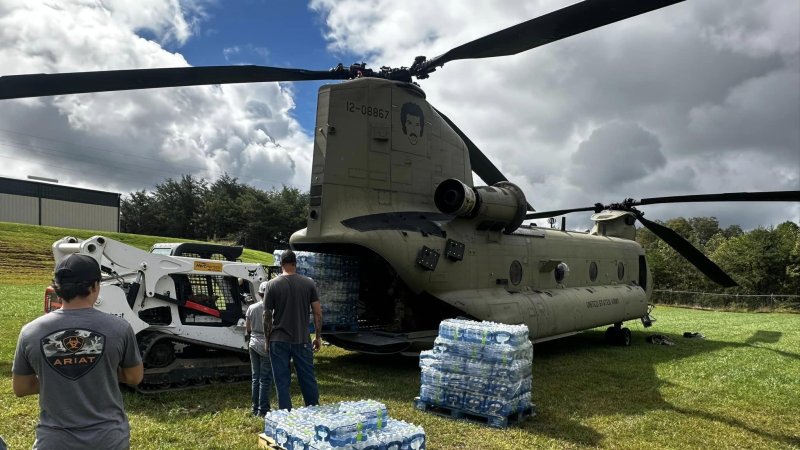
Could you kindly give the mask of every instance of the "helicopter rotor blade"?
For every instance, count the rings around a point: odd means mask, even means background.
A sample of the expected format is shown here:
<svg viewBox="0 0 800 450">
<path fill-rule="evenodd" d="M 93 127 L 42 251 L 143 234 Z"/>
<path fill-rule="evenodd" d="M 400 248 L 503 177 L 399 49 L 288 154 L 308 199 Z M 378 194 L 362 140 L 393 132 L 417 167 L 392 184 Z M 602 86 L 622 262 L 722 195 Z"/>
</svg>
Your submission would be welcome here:
<svg viewBox="0 0 800 450">
<path fill-rule="evenodd" d="M 490 186 L 502 181 L 508 181 L 508 179 L 471 140 L 468 136 L 464 133 L 444 114 L 440 110 L 433 108 L 445 121 L 461 138 L 468 148 L 471 167 L 474 172 L 480 177 L 483 182 Z M 535 211 L 531 205 L 527 202 L 527 207 L 529 211 Z"/>
<path fill-rule="evenodd" d="M 472 170 L 489 186 L 499 182 L 509 180 L 500 171 L 472 141 L 444 114 L 440 110 L 433 108 L 458 135 L 464 141 L 468 148 Z"/>
<path fill-rule="evenodd" d="M 574 212 L 589 211 L 599 212 L 604 209 L 629 211 L 634 213 L 639 222 L 674 249 L 711 280 L 725 287 L 731 287 L 739 285 L 718 266 L 696 248 L 688 241 L 673 230 L 665 226 L 644 218 L 642 213 L 633 207 L 640 205 L 648 205 L 670 203 L 697 202 L 732 202 L 755 201 L 783 201 L 787 202 L 800 201 L 800 191 L 769 191 L 765 192 L 745 192 L 657 197 L 638 200 L 628 199 L 620 204 L 605 205 L 599 204 L 589 207 L 540 212 L 525 215 L 527 219 L 532 219 L 558 216 Z"/>
<path fill-rule="evenodd" d="M 755 201 L 762 202 L 766 201 L 793 202 L 800 201 L 800 191 L 767 191 L 763 192 L 743 192 L 693 195 L 669 196 L 663 197 L 645 198 L 638 200 L 631 199 L 623 204 L 624 209 L 634 206 L 673 203 L 704 202 L 738 202 Z M 597 204 L 590 207 L 568 209 L 539 212 L 526 215 L 526 220 L 531 219 L 554 217 L 576 212 L 591 211 L 598 212 L 603 209 L 616 209 L 617 205 L 607 205 Z"/>
<path fill-rule="evenodd" d="M 6 99 L 110 91 L 201 85 L 261 82 L 277 82 L 345 79 L 350 75 L 345 71 L 320 71 L 248 65 L 240 66 L 215 66 L 123 70 L 45 74 L 15 75 L 0 77 L 0 99 Z"/>
<path fill-rule="evenodd" d="M 693 195 L 673 196 L 649 198 L 643 198 L 633 204 L 635 205 L 644 205 L 670 203 L 699 202 L 711 202 L 768 201 L 800 201 L 800 191 L 770 191 L 768 192 L 745 192 Z"/>
<path fill-rule="evenodd" d="M 664 241 L 711 280 L 725 287 L 732 287 L 739 285 L 717 265 L 696 248 L 688 241 L 673 230 L 667 227 L 648 220 L 643 217 L 641 213 L 636 213 L 637 219 L 648 229 Z"/>
<path fill-rule="evenodd" d="M 526 215 L 526 220 L 542 218 L 546 218 L 559 216 L 575 212 L 590 211 L 595 211 L 595 205 L 590 207 L 576 208 L 559 210 L 530 213 Z"/>
<path fill-rule="evenodd" d="M 683 1 L 684 0 L 586 0 L 491 34 L 454 48 L 421 64 L 418 71 L 424 76 L 450 61 L 513 55 L 571 36 Z"/>
</svg>

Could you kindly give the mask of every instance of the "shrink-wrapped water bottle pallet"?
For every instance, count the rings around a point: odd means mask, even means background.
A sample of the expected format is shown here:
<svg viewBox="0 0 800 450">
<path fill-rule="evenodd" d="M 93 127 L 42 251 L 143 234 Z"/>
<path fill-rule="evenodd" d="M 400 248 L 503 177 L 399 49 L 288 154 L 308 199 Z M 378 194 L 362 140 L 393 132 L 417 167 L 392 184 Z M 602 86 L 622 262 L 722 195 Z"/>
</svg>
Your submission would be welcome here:
<svg viewBox="0 0 800 450">
<path fill-rule="evenodd" d="M 428 402 L 416 397 L 413 402 L 416 409 L 426 412 L 441 416 L 464 420 L 496 428 L 505 428 L 522 422 L 529 417 L 535 416 L 536 412 L 535 405 L 532 404 L 524 410 L 513 413 L 507 416 L 503 416 L 482 414 L 472 411 L 444 406 Z"/>
<path fill-rule="evenodd" d="M 279 446 L 274 439 L 268 436 L 264 433 L 260 433 L 258 436 L 258 448 L 262 449 L 275 450 L 285 450 L 284 447 Z"/>
</svg>

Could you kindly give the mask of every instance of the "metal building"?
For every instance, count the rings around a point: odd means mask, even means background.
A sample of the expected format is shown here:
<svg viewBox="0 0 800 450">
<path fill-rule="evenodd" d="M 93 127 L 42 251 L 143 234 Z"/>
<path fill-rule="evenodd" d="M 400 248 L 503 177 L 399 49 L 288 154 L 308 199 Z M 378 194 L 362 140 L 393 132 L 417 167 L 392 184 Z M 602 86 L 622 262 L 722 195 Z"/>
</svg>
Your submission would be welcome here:
<svg viewBox="0 0 800 450">
<path fill-rule="evenodd" d="M 120 204 L 121 194 L 24 180 L 0 177 L 0 221 L 71 228 L 119 232 Z"/>
</svg>

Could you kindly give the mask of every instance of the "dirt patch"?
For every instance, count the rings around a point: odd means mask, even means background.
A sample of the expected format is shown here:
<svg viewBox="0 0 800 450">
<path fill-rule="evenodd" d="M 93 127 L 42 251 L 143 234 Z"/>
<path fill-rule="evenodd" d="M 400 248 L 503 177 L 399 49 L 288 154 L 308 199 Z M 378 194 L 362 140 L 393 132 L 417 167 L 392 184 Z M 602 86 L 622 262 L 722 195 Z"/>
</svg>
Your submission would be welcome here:
<svg viewBox="0 0 800 450">
<path fill-rule="evenodd" d="M 32 245 L 28 242 L 20 243 L 13 242 L 12 236 L 0 235 L 0 283 L 8 284 L 47 283 L 51 277 L 54 266 L 52 251 L 49 246 L 41 245 Z"/>
</svg>

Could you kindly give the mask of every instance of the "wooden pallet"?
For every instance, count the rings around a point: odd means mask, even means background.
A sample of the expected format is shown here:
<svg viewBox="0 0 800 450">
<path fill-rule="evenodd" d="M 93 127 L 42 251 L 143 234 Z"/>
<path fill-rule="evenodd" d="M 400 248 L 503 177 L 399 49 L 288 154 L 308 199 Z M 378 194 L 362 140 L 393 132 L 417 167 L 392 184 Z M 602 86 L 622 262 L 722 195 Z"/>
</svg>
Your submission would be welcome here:
<svg viewBox="0 0 800 450">
<path fill-rule="evenodd" d="M 263 449 L 274 450 L 286 450 L 280 446 L 270 437 L 263 433 L 258 434 L 258 447 Z"/>
<path fill-rule="evenodd" d="M 488 415 L 466 410 L 439 405 L 424 401 L 417 396 L 413 402 L 416 409 L 434 414 L 440 416 L 466 420 L 472 422 L 481 424 L 496 428 L 506 428 L 511 425 L 515 425 L 521 423 L 529 417 L 535 416 L 535 405 L 531 404 L 526 410 L 522 411 L 516 412 L 508 416 Z"/>
</svg>

